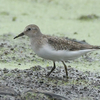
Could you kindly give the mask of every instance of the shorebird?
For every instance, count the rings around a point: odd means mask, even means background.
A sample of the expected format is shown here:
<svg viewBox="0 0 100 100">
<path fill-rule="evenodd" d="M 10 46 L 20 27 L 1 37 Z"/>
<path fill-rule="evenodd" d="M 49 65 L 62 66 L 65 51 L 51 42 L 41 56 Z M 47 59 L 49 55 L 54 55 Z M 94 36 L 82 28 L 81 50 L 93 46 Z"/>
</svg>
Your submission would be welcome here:
<svg viewBox="0 0 100 100">
<path fill-rule="evenodd" d="M 18 35 L 15 37 L 13 38 L 15 39 L 21 36 L 25 35 L 29 37 L 30 38 L 31 46 L 34 52 L 40 57 L 45 59 L 52 60 L 53 62 L 53 67 L 49 73 L 46 75 L 48 76 L 53 72 L 56 67 L 56 66 L 55 62 L 57 61 L 61 61 L 63 64 L 65 68 L 66 76 L 67 80 L 68 78 L 68 74 L 67 67 L 64 61 L 73 60 L 87 53 L 95 50 L 100 49 L 100 46 L 96 46 L 88 44 L 82 44 L 76 41 L 74 41 L 60 37 L 55 37 L 47 35 L 42 34 L 41 30 L 40 29 L 37 25 L 31 24 L 27 26 L 26 27 L 23 32 Z"/>
</svg>

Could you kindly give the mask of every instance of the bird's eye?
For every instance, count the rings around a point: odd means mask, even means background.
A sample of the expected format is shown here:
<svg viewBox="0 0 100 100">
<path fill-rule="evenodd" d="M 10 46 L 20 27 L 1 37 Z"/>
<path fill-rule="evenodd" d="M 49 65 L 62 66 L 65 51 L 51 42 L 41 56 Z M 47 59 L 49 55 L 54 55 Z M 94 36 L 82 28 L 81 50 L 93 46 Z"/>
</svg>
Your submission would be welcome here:
<svg viewBox="0 0 100 100">
<path fill-rule="evenodd" d="M 27 31 L 30 31 L 31 29 L 32 28 L 28 28 Z"/>
</svg>

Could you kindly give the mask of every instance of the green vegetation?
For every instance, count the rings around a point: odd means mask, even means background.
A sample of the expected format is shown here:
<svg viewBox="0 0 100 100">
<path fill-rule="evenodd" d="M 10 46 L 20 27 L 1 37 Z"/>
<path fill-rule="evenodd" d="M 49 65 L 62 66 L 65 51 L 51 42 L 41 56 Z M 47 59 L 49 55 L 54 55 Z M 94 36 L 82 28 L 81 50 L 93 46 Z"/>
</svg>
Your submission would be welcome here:
<svg viewBox="0 0 100 100">
<path fill-rule="evenodd" d="M 36 65 L 42 65 L 42 67 L 48 66 L 52 66 L 52 62 L 51 61 L 47 61 L 40 58 L 35 55 L 31 56 L 29 54 L 34 51 L 32 51 L 28 44 L 29 44 L 28 40 L 27 38 L 23 39 L 18 39 L 14 40 L 13 37 L 23 31 L 26 25 L 34 23 L 35 24 L 39 26 L 41 30 L 44 34 L 48 34 L 56 36 L 62 36 L 71 38 L 75 38 L 79 40 L 85 40 L 90 44 L 96 45 L 100 45 L 100 17 L 99 19 L 100 13 L 100 5 L 100 1 L 90 0 L 92 1 L 83 0 L 85 1 L 80 0 L 74 1 L 76 0 L 69 0 L 71 1 L 63 0 L 60 1 L 56 0 L 0 0 L 0 40 L 7 40 L 12 46 L 17 45 L 19 45 L 13 49 L 11 52 L 6 55 L 1 59 L 0 60 L 0 64 L 1 68 L 18 68 L 22 69 L 29 68 Z M 100 55 L 100 51 L 96 51 L 92 55 L 88 55 L 94 60 L 92 61 L 88 61 L 81 58 L 77 60 L 75 60 L 75 62 L 68 63 L 68 65 L 72 65 L 71 66 L 76 68 L 76 65 L 79 70 L 83 70 L 100 71 L 98 70 L 100 67 L 99 63 L 99 59 L 98 52 Z M 10 51 L 7 47 L 3 47 L 2 49 L 0 46 L 0 56 L 4 54 L 6 50 L 7 51 Z M 19 50 L 20 47 L 22 47 L 21 43 L 25 43 L 25 49 L 21 49 L 24 51 Z M 61 66 L 62 64 L 57 62 L 57 66 Z M 12 34 L 5 36 L 5 34 L 7 34 L 10 33 Z M 13 56 L 17 56 L 14 59 Z M 21 53 L 23 56 L 20 56 Z M 28 55 L 28 57 L 24 56 Z M 97 53 L 97 55 L 94 54 Z"/>
</svg>

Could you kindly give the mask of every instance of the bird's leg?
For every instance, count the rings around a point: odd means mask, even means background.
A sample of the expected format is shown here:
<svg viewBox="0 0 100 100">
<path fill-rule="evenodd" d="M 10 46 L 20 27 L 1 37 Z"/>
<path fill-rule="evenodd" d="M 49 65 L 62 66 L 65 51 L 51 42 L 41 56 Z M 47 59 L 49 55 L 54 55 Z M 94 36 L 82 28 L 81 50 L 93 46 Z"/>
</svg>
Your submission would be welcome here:
<svg viewBox="0 0 100 100">
<path fill-rule="evenodd" d="M 68 74 L 67 67 L 63 61 L 62 62 L 65 68 L 66 76 L 68 80 Z"/>
<path fill-rule="evenodd" d="M 54 60 L 53 62 L 53 67 L 49 73 L 46 75 L 48 76 L 53 72 L 56 67 Z"/>
</svg>

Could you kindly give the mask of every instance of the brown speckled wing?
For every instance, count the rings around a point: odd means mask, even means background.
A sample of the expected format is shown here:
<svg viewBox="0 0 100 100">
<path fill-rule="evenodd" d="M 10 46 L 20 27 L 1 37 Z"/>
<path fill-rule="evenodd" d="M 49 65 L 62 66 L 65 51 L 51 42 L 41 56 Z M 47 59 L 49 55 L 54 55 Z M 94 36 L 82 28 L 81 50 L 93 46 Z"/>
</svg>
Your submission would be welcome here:
<svg viewBox="0 0 100 100">
<path fill-rule="evenodd" d="M 91 49 L 100 49 L 100 47 L 98 46 L 94 46 L 87 44 L 82 44 L 78 42 L 71 40 L 63 38 L 53 37 L 49 37 L 51 36 L 47 37 L 48 41 L 49 44 L 56 50 L 67 50 L 74 51 L 78 50 Z"/>
</svg>

